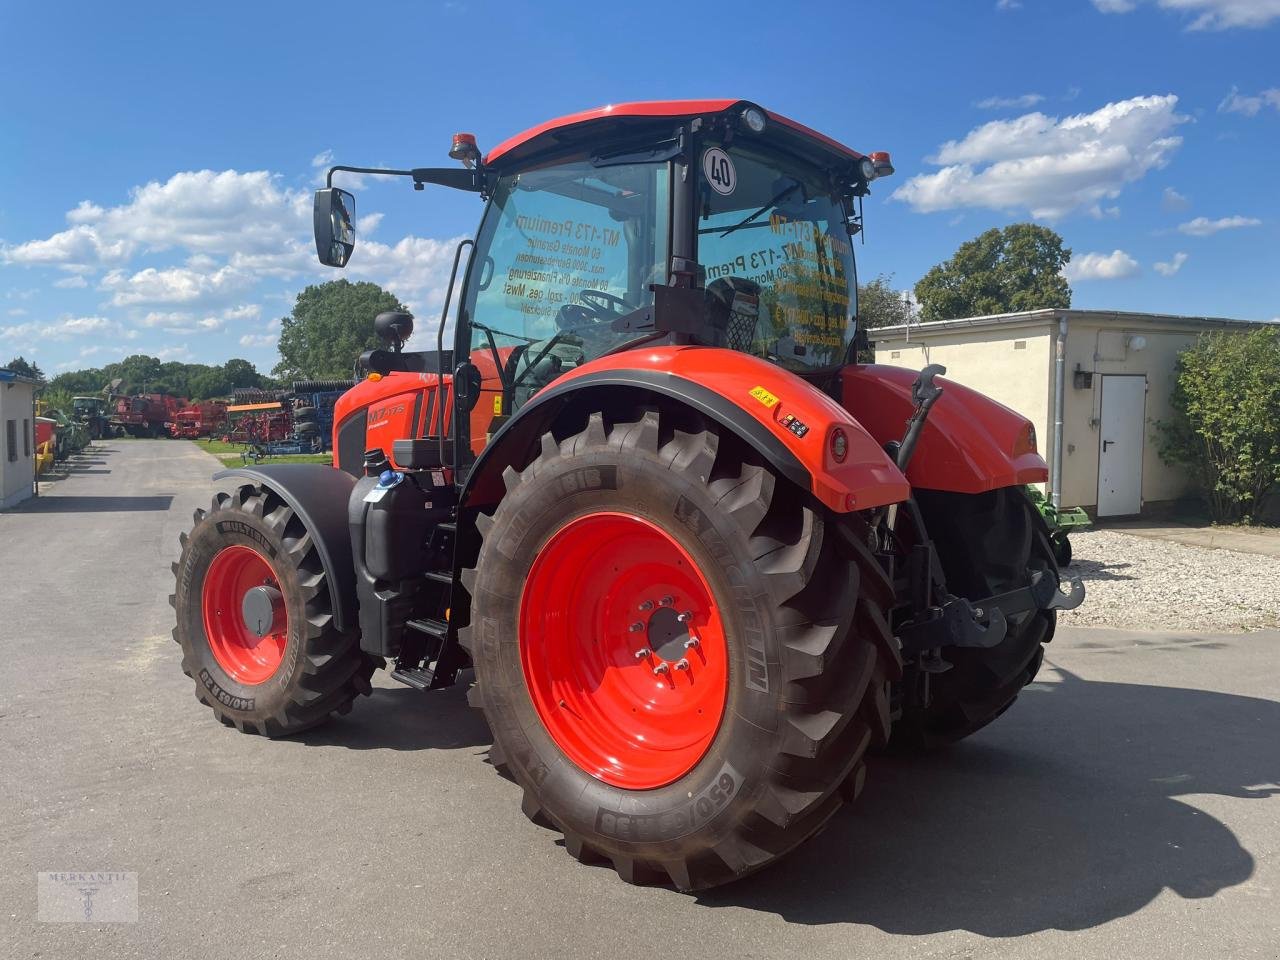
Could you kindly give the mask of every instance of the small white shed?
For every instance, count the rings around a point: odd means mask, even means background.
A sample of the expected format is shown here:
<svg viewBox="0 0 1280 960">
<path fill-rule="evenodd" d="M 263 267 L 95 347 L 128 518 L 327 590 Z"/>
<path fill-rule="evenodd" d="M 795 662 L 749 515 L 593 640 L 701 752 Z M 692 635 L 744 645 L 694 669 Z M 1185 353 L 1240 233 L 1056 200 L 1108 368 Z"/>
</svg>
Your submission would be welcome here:
<svg viewBox="0 0 1280 960">
<path fill-rule="evenodd" d="M 34 465 L 34 391 L 39 382 L 7 369 L 0 369 L 0 464 L 0 509 L 7 509 L 23 501 L 33 493 Z"/>
<path fill-rule="evenodd" d="M 1253 330 L 1255 321 L 1106 311 L 1048 309 L 871 329 L 877 362 L 914 368 L 937 362 L 947 366 L 947 377 L 982 392 L 1027 416 L 1035 425 L 1041 451 L 1050 466 L 1049 492 L 1054 503 L 1063 507 L 1083 506 L 1097 516 L 1131 516 L 1191 494 L 1191 481 L 1184 470 L 1164 463 L 1158 455 L 1156 423 L 1172 415 L 1170 404 L 1177 354 L 1209 330 Z"/>
</svg>

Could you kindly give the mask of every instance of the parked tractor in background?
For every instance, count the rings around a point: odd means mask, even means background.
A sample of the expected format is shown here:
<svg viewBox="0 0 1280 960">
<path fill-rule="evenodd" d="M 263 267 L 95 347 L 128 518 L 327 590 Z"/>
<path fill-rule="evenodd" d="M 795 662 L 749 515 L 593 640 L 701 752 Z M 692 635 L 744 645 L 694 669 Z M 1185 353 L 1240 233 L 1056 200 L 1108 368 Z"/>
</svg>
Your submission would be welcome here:
<svg viewBox="0 0 1280 960">
<path fill-rule="evenodd" d="M 104 398 L 96 396 L 77 396 L 72 399 L 72 418 L 83 426 L 90 440 L 96 440 L 101 439 L 109 435 L 110 429 L 107 410 L 107 402 Z"/>
<path fill-rule="evenodd" d="M 684 891 L 715 886 L 764 867 L 812 836 L 861 789 L 871 748 L 929 749 L 969 736 L 1002 713 L 1037 672 L 1058 611 L 1080 603 L 1084 588 L 1060 576 L 1046 527 L 1023 487 L 1048 478 L 1030 421 L 940 374 L 858 364 L 854 244 L 870 185 L 893 172 L 888 153 L 863 154 L 746 100 L 625 103 L 548 122 L 481 154 L 470 134 L 456 134 L 449 154 L 464 166 L 393 171 L 335 166 L 316 197 L 314 221 L 319 260 L 341 268 L 356 250 L 354 197 L 331 185 L 335 171 L 389 174 L 472 193 L 486 202 L 477 236 L 458 245 L 440 321 L 425 352 L 404 351 L 414 325 L 409 313 L 382 313 L 374 324 L 387 346 L 359 358 L 365 377 L 335 405 L 335 468 L 293 463 L 223 471 L 210 511 L 198 510 L 175 566 L 176 639 L 197 696 L 223 723 L 260 736 L 286 736 L 347 712 L 379 666 L 417 690 L 438 690 L 465 676 L 492 732 L 491 762 L 521 787 L 525 815 L 563 835 L 564 848 L 580 861 L 608 863 L 628 882 L 668 881 Z"/>
</svg>

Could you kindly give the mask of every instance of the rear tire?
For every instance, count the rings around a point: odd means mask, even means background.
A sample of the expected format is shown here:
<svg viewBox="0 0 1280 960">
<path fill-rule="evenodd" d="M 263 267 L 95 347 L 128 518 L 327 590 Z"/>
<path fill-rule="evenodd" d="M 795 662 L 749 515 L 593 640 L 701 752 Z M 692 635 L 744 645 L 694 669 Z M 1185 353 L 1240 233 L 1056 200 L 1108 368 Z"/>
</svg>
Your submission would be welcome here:
<svg viewBox="0 0 1280 960">
<path fill-rule="evenodd" d="M 599 412 L 591 414 L 584 430 L 559 442 L 545 433 L 540 452 L 524 470 L 504 472 L 507 492 L 493 516 L 476 517 L 482 541 L 476 567 L 462 574 L 472 598 L 472 622 L 459 633 L 477 671 L 470 701 L 482 709 L 495 738 L 490 760 L 524 789 L 523 811 L 534 821 L 563 832 L 566 850 L 580 861 L 610 863 L 627 882 L 669 881 L 684 891 L 713 887 L 764 867 L 818 831 L 861 788 L 867 747 L 886 742 L 890 731 L 889 685 L 901 675 L 901 664 L 884 616 L 893 592 L 867 546 L 860 517 L 837 518 L 812 505 L 736 442 L 692 414 L 646 410 L 608 423 Z M 666 776 L 629 778 L 624 763 L 659 752 L 634 735 L 652 721 L 642 712 L 615 728 L 584 711 L 556 720 L 557 703 L 539 694 L 552 683 L 567 691 L 558 706 L 572 711 L 621 677 L 658 685 L 642 649 L 653 634 L 608 629 L 607 611 L 621 610 L 622 621 L 647 617 L 623 588 L 640 563 L 590 561 L 591 539 L 582 540 L 584 561 L 566 579 L 598 591 L 599 605 L 575 604 L 550 592 L 526 597 L 525 584 L 538 581 L 538 561 L 573 526 L 602 517 L 633 521 L 674 544 L 704 581 L 722 630 L 715 636 L 724 669 L 723 714 L 709 729 L 704 753 L 665 767 Z M 588 735 L 617 738 L 623 763 L 588 770 L 563 745 L 576 722 Z M 574 661 L 554 661 L 551 646 L 578 641 L 585 655 L 603 661 L 600 685 L 584 691 L 573 687 Z M 686 672 L 670 673 L 691 691 L 700 678 L 698 662 Z M 667 686 L 651 694 L 661 710 Z M 671 583 L 659 567 L 652 582 Z"/>
<path fill-rule="evenodd" d="M 951 592 L 973 601 L 1028 585 L 1033 571 L 1044 570 L 1058 576 L 1048 529 L 1022 487 L 1009 487 L 975 495 L 919 490 L 914 492 L 928 531 L 933 540 Z M 1009 617 L 1006 638 L 994 648 L 942 648 L 941 657 L 952 665 L 949 671 L 928 676 L 930 699 L 927 708 L 912 707 L 910 696 L 894 729 L 893 747 L 911 750 L 930 750 L 963 739 L 991 723 L 1011 706 L 1024 686 L 1034 680 L 1043 659 L 1043 644 L 1051 641 L 1056 625 L 1056 611 L 1049 610 Z M 916 674 L 911 682 L 924 680 Z"/>
<path fill-rule="evenodd" d="M 195 695 L 224 723 L 245 732 L 275 737 L 295 733 L 320 724 L 334 713 L 348 713 L 356 696 L 371 692 L 370 678 L 379 661 L 361 652 L 356 631 L 340 632 L 334 627 L 326 576 L 310 534 L 300 518 L 273 491 L 258 485 L 242 485 L 234 494 L 218 493 L 209 512 L 196 510 L 193 530 L 181 536 L 182 555 L 173 566 L 177 587 L 170 599 L 178 619 L 173 635 L 183 652 L 182 671 L 195 680 Z M 280 631 L 257 642 L 245 625 L 235 588 L 247 569 L 280 591 L 283 610 L 276 615 Z M 215 592 L 222 588 L 228 595 L 224 603 Z"/>
</svg>

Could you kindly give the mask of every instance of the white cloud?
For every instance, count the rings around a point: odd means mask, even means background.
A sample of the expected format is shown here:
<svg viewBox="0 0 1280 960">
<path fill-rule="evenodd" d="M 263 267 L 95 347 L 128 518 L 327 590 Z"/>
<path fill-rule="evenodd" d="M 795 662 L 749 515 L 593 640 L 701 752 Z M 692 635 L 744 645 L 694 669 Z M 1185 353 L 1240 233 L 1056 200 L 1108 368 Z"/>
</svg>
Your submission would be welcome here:
<svg viewBox="0 0 1280 960">
<path fill-rule="evenodd" d="M 351 280 L 372 280 L 392 292 L 415 311 L 441 307 L 456 247 L 462 238 L 442 240 L 409 236 L 392 245 L 371 241 L 359 243 L 345 272 Z M 465 266 L 465 261 L 459 268 L 460 276 Z M 455 300 L 458 291 L 455 285 Z"/>
<path fill-rule="evenodd" d="M 233 298 L 254 282 L 252 277 L 231 267 L 223 267 L 208 274 L 182 267 L 162 269 L 149 267 L 132 274 L 120 269 L 111 271 L 103 277 L 98 289 L 111 293 L 111 305 L 126 306 L 145 304 L 190 304 Z"/>
<path fill-rule="evenodd" d="M 1005 98 L 999 97 L 989 97 L 974 104 L 978 109 L 1006 109 L 1010 108 L 1025 109 L 1032 107 L 1041 102 L 1045 99 L 1043 95 L 1035 93 L 1031 93 L 1018 96 Z"/>
<path fill-rule="evenodd" d="M 1181 194 L 1172 187 L 1167 187 L 1163 189 L 1161 205 L 1164 210 L 1168 212 L 1178 212 L 1186 209 L 1190 206 L 1190 202 L 1187 197 Z"/>
<path fill-rule="evenodd" d="M 176 345 L 178 346 L 167 347 L 156 349 L 152 355 L 161 360 L 190 362 L 195 359 L 194 355 L 190 349 L 184 345 Z"/>
<path fill-rule="evenodd" d="M 1236 28 L 1262 28 L 1280 17 L 1280 0 L 1157 0 L 1158 6 L 1163 9 L 1180 13 L 1190 18 L 1186 28 L 1190 31 L 1218 31 Z M 1094 6 L 1103 13 L 1129 13 L 1137 8 L 1140 0 L 1093 0 Z"/>
<path fill-rule="evenodd" d="M 1188 254 L 1184 252 L 1176 252 L 1169 262 L 1157 262 L 1153 265 L 1155 270 L 1163 276 L 1168 277 L 1175 275 L 1178 272 L 1188 259 Z"/>
<path fill-rule="evenodd" d="M 1280 112 L 1280 88 L 1270 88 L 1262 91 L 1256 95 L 1241 95 L 1237 87 L 1233 86 L 1228 94 L 1218 106 L 1218 112 L 1225 112 L 1238 113 L 1251 117 L 1255 116 L 1265 107 L 1270 107 Z"/>
<path fill-rule="evenodd" d="M 278 340 L 278 334 L 248 334 L 242 335 L 239 339 L 240 346 L 251 347 L 272 347 L 276 345 Z"/>
<path fill-rule="evenodd" d="M 1014 119 L 992 121 L 970 131 L 962 140 L 945 142 L 931 161 L 943 169 L 911 178 L 892 195 L 922 213 L 969 207 L 980 207 L 1010 212 L 1026 210 L 1036 217 L 1055 219 L 1080 208 L 1091 209 L 1101 201 L 1116 198 L 1126 184 L 1139 180 L 1151 170 L 1165 166 L 1182 141 L 1171 133 L 1188 118 L 1176 113 L 1177 96 L 1145 96 L 1111 103 L 1091 113 L 1058 118 L 1035 112 Z"/>
<path fill-rule="evenodd" d="M 1112 280 L 1129 278 L 1137 275 L 1141 271 L 1138 262 L 1123 250 L 1117 249 L 1109 254 L 1094 252 L 1071 258 L 1063 272 L 1069 281 Z"/>
<path fill-rule="evenodd" d="M 52 287 L 64 289 L 79 289 L 87 287 L 87 282 L 83 276 L 77 274 L 66 277 L 54 282 Z"/>
<path fill-rule="evenodd" d="M 257 319 L 261 313 L 261 306 L 257 304 L 245 304 L 237 307 L 229 308 L 223 311 L 222 316 L 228 320 L 242 320 Z"/>
<path fill-rule="evenodd" d="M 99 316 L 76 317 L 68 316 L 54 321 L 34 321 L 7 327 L 0 327 L 0 338 L 23 341 L 56 340 L 65 340 L 73 338 L 110 337 L 136 338 L 136 331 L 128 330 L 117 321 Z"/>
<path fill-rule="evenodd" d="M 1179 225 L 1178 230 L 1187 235 L 1201 237 L 1208 236 L 1224 230 L 1256 226 L 1262 224 L 1260 219 L 1236 215 L 1212 220 L 1205 217 L 1199 217 Z"/>
<path fill-rule="evenodd" d="M 996 0 L 996 9 L 1000 11 L 1008 11 L 1018 9 L 1020 9 L 1022 5 L 1021 0 Z"/>
<path fill-rule="evenodd" d="M 108 209 L 85 200 L 65 215 L 72 226 L 47 238 L 0 249 L 0 260 L 14 264 L 58 266 L 89 271 L 126 263 L 137 254 L 180 248 L 199 254 L 226 254 L 231 251 L 270 251 L 310 227 L 310 198 L 305 192 L 280 188 L 278 176 L 265 171 L 246 172 L 201 170 L 176 173 L 163 183 L 154 181 L 133 189 L 128 203 Z"/>
<path fill-rule="evenodd" d="M 19 317 L 27 315 L 28 311 L 24 308 L 12 308 L 7 311 L 7 316 Z"/>
</svg>

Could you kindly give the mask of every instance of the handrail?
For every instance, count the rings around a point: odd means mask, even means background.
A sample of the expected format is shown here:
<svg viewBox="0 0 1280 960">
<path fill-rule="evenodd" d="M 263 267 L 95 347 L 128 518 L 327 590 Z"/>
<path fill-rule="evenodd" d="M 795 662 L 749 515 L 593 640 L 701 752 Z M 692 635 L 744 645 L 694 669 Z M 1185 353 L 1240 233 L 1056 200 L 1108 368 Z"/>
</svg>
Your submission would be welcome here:
<svg viewBox="0 0 1280 960">
<path fill-rule="evenodd" d="M 444 409 L 445 395 L 443 381 L 443 334 L 448 315 L 456 279 L 456 275 L 463 249 L 469 245 L 474 247 L 474 240 L 464 238 L 459 244 L 456 250 L 437 335 L 437 407 L 439 411 L 440 427 L 438 438 L 438 447 L 440 463 L 444 465 L 445 444 L 444 440 L 445 414 Z M 451 406 L 455 417 L 457 409 L 455 382 L 454 401 Z M 458 431 L 455 424 L 455 437 Z M 455 452 L 458 447 L 455 442 Z"/>
</svg>

